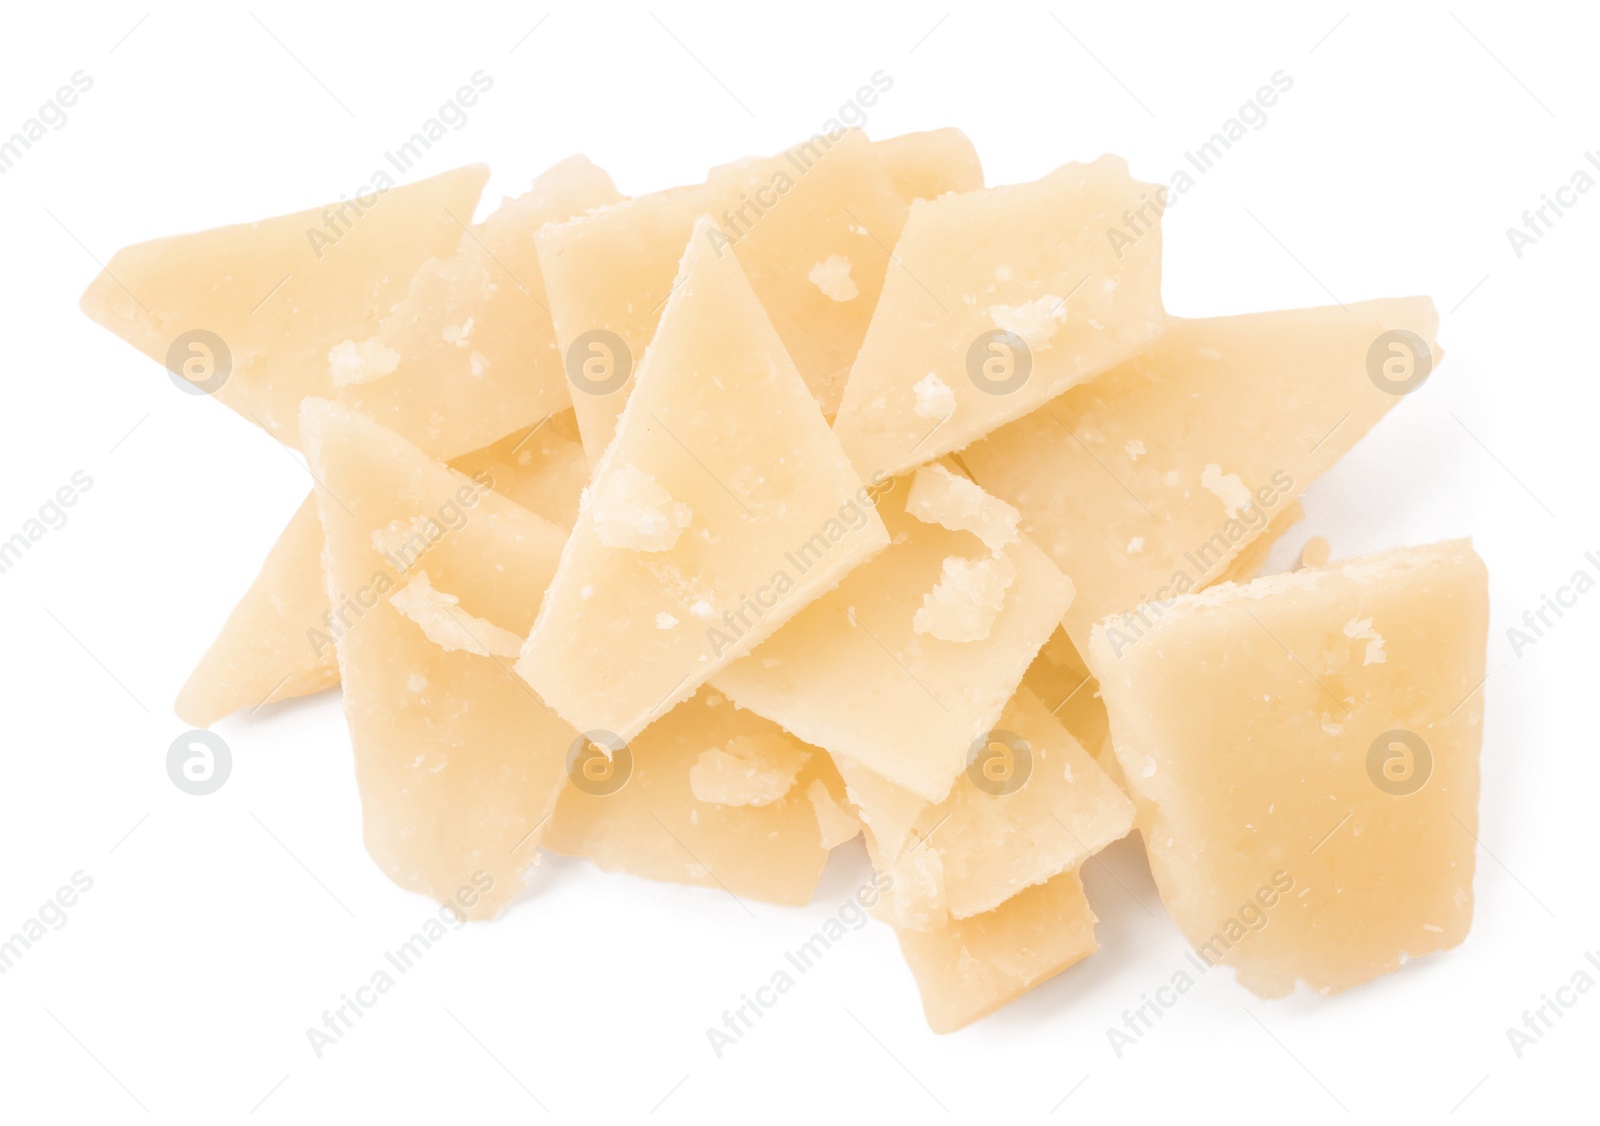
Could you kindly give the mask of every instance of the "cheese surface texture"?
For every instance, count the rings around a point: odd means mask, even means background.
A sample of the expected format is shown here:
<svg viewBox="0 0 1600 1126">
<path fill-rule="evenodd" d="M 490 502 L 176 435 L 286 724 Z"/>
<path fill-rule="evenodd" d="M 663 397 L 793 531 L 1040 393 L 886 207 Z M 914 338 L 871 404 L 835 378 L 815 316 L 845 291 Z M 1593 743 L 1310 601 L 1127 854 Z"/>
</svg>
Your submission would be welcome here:
<svg viewBox="0 0 1600 1126">
<path fill-rule="evenodd" d="M 1140 809 L 1140 825 L 1160 894 L 1180 930 L 1208 963 L 1235 966 L 1240 983 L 1263 997 L 1283 996 L 1302 981 L 1319 993 L 1334 993 L 1396 969 L 1402 961 L 1460 944 L 1471 921 L 1488 606 L 1484 565 L 1464 540 L 1378 554 L 1181 598 L 1145 637 L 1129 638 L 1113 622 L 1095 628 L 1088 656 L 1107 702 L 1115 751 Z"/>
</svg>

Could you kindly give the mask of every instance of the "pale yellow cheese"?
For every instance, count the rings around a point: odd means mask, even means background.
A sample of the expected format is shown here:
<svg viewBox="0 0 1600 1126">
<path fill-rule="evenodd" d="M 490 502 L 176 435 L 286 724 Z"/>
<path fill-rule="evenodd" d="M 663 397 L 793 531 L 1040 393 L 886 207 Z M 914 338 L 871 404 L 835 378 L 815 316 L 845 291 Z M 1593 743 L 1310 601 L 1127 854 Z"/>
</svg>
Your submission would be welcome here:
<svg viewBox="0 0 1600 1126">
<path fill-rule="evenodd" d="M 963 918 L 989 911 L 1025 889 L 1080 866 L 1092 855 L 1126 834 L 1133 825 L 1134 807 L 1084 749 L 1032 693 L 1023 688 L 1014 697 L 944 802 L 911 806 L 906 792 L 881 779 L 863 779 L 857 766 L 840 770 L 868 825 L 896 826 L 887 842 L 874 835 L 874 862 L 890 873 L 916 871 L 921 880 L 895 880 L 884 901 L 901 926 L 916 926 L 917 918 L 941 925 L 945 916 Z M 907 858 L 907 852 L 928 853 L 930 857 Z"/>
<path fill-rule="evenodd" d="M 1094 758 L 1098 766 L 1120 786 L 1124 785 L 1121 770 L 1110 743 L 1108 719 L 1098 683 L 1064 631 L 1058 628 L 1042 648 L 1023 678 L 1023 686 L 1047 706 L 1051 713 Z"/>
<path fill-rule="evenodd" d="M 829 855 L 811 787 L 820 783 L 831 798 L 840 786 L 825 755 L 805 746 L 762 718 L 739 710 L 716 692 L 704 689 L 657 721 L 627 745 L 626 754 L 614 753 L 606 785 L 586 788 L 576 782 L 563 792 L 541 844 L 559 854 L 587 857 L 603 870 L 723 890 L 737 898 L 796 905 L 808 903 Z M 747 740 L 782 749 L 768 754 L 801 762 L 794 781 L 780 797 L 761 803 L 722 804 L 697 798 L 692 777 L 704 754 Z"/>
<path fill-rule="evenodd" d="M 613 442 L 598 466 L 557 573 L 517 668 L 550 704 L 581 730 L 602 730 L 629 739 L 733 660 L 747 652 L 888 542 L 882 523 L 731 253 L 719 256 L 704 236 L 711 226 L 703 219 L 688 242 L 682 277 L 670 299 Z M 634 530 L 606 543 L 597 525 L 596 506 L 615 517 L 619 495 L 639 502 Z"/>
<path fill-rule="evenodd" d="M 182 688 L 173 708 L 186 723 L 205 728 L 233 712 L 318 691 L 338 683 L 334 622 L 323 569 L 323 535 L 314 493 L 300 506 L 269 553 L 261 569 Z M 491 446 L 451 462 L 453 469 L 491 484 L 496 491 L 555 524 L 571 527 L 588 474 L 587 466 L 570 409 L 540 425 L 511 435 Z"/>
<path fill-rule="evenodd" d="M 506 200 L 481 224 L 462 231 L 454 254 L 425 262 L 412 280 L 408 294 L 385 317 L 374 336 L 344 341 L 345 346 L 372 347 L 395 358 L 395 368 L 383 376 L 341 388 L 336 399 L 409 438 L 428 452 L 447 459 L 479 449 L 572 405 L 563 357 L 558 348 L 533 235 L 541 228 L 620 198 L 609 176 L 582 156 L 574 156 L 541 174 L 524 195 Z"/>
<path fill-rule="evenodd" d="M 1272 516 L 1265 529 L 1243 546 L 1221 571 L 1213 583 L 1227 582 L 1248 583 L 1258 576 L 1272 548 L 1283 535 L 1304 518 L 1304 507 L 1297 499 Z"/>
<path fill-rule="evenodd" d="M 294 214 L 137 244 L 118 251 L 80 299 L 83 312 L 152 358 L 206 385 L 226 374 L 214 396 L 291 446 L 297 446 L 300 402 L 309 395 L 334 397 L 340 390 L 329 355 L 338 344 L 372 339 L 387 311 L 405 297 L 413 277 L 429 258 L 446 258 L 456 251 L 488 174 L 487 166 L 472 165 L 430 178 Z"/>
<path fill-rule="evenodd" d="M 1418 335 L 1437 364 L 1436 313 L 1426 297 L 1201 320 L 1175 320 L 1157 347 L 996 433 L 961 456 L 978 483 L 1020 509 L 1023 527 L 1077 585 L 1079 594 L 1064 623 L 1080 650 L 1093 623 L 1114 612 L 1156 617 L 1164 601 L 1217 580 L 1237 554 L 1399 401 L 1374 383 L 1370 364 L 1386 333 L 1402 329 Z"/>
<path fill-rule="evenodd" d="M 929 1027 L 936 1033 L 949 1033 L 973 1023 L 1096 951 L 1095 917 L 1087 901 L 1077 872 L 1065 872 L 1012 898 L 994 910 L 927 931 L 897 930 L 902 953 L 916 980 Z"/>
<path fill-rule="evenodd" d="M 980 189 L 985 185 L 978 155 L 970 140 L 958 128 L 948 128 L 902 135 L 876 142 L 875 150 L 884 164 L 898 191 L 908 204 L 917 199 L 933 199 L 952 191 L 964 192 Z"/>
<path fill-rule="evenodd" d="M 972 741 L 995 725 L 1028 665 L 1071 601 L 1072 586 L 1038 548 L 1024 539 L 1004 548 L 1000 558 L 1016 572 L 981 640 L 942 640 L 937 631 L 917 627 L 929 595 L 940 587 L 948 559 L 980 561 L 994 557 L 979 536 L 912 517 L 904 509 L 911 482 L 899 478 L 878 490 L 878 509 L 895 542 L 886 551 L 851 575 L 751 654 L 718 674 L 712 682 L 739 704 L 776 721 L 807 742 L 867 768 L 926 801 L 941 801 L 963 769 Z"/>
<path fill-rule="evenodd" d="M 1485 569 L 1466 541 L 1390 551 L 1317 569 L 1270 576 L 1243 587 L 1226 585 L 1180 599 L 1144 636 L 1130 640 L 1113 622 L 1095 628 L 1088 655 L 1107 702 L 1114 746 L 1136 800 L 1153 874 L 1171 916 L 1203 959 L 1235 967 L 1241 983 L 1263 997 L 1286 995 L 1301 981 L 1320 993 L 1336 992 L 1393 970 L 1403 961 L 1460 944 L 1471 922 L 1488 611 Z"/>
<path fill-rule="evenodd" d="M 540 232 L 537 240 L 561 351 L 577 377 L 572 394 L 586 449 L 594 462 L 605 450 L 678 274 L 678 265 L 698 216 L 710 214 L 714 225 L 700 235 L 709 250 L 738 259 L 792 360 L 827 415 L 832 416 L 875 305 L 907 210 L 874 147 L 858 130 L 834 138 L 816 137 L 769 158 L 753 159 L 714 169 L 705 183 L 640 196 Z"/>
<path fill-rule="evenodd" d="M 337 644 L 367 848 L 394 882 L 445 904 L 486 875 L 493 883 L 467 910 L 469 917 L 492 917 L 524 887 L 543 824 L 567 781 L 566 757 L 576 734 L 538 699 L 478 630 L 479 623 L 518 638 L 531 626 L 532 611 L 555 569 L 565 531 L 430 458 L 409 442 L 344 407 L 312 398 L 301 416 L 308 458 L 319 480 L 318 507 L 327 542 L 330 596 L 341 625 Z M 395 598 L 425 572 L 427 587 L 454 599 L 409 613 Z M 440 645 L 437 618 L 458 607 L 462 614 L 451 618 L 461 636 Z M 438 538 L 406 542 L 405 530 L 433 525 L 442 531 Z"/>
<path fill-rule="evenodd" d="M 1104 157 L 1090 165 L 1068 164 L 1036 182 L 962 193 L 913 204 L 876 309 L 848 379 L 836 423 L 841 442 L 862 474 L 896 473 L 963 447 L 1110 366 L 1152 346 L 1165 327 L 1160 297 L 1159 232 L 1154 230 L 1130 246 L 1113 248 L 1105 233 L 1154 189 L 1131 180 L 1120 158 Z M 931 374 L 945 389 L 930 397 L 926 381 Z M 933 408 L 941 398 L 951 404 L 941 416 Z"/>
</svg>

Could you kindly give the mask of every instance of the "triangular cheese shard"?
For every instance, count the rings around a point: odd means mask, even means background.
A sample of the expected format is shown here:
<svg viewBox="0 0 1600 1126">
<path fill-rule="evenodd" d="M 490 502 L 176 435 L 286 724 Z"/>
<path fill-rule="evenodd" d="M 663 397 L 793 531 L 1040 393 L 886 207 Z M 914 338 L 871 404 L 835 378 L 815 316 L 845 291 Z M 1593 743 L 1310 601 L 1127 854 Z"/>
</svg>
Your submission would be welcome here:
<svg viewBox="0 0 1600 1126">
<path fill-rule="evenodd" d="M 450 257 L 460 241 L 488 174 L 487 166 L 471 165 L 402 187 L 388 184 L 327 207 L 133 245 L 118 251 L 80 299 L 84 313 L 175 373 L 262 426 L 286 444 L 298 447 L 299 404 L 309 395 L 333 397 L 343 377 L 330 371 L 329 350 L 342 341 L 367 341 L 427 259 Z M 387 364 L 387 356 L 356 353 L 340 372 L 372 371 Z"/>
<path fill-rule="evenodd" d="M 858 130 L 818 136 L 769 158 L 754 158 L 714 169 L 705 183 L 640 196 L 540 232 L 537 243 L 561 349 L 568 362 L 579 423 L 592 462 L 605 450 L 678 274 L 677 267 L 698 215 L 710 214 L 714 224 L 699 236 L 719 255 L 736 255 L 783 344 L 826 415 L 831 417 L 878 297 L 907 209 L 872 145 Z"/>
<path fill-rule="evenodd" d="M 842 796 L 841 787 L 825 753 L 801 743 L 768 721 L 738 709 L 719 694 L 704 689 L 645 730 L 623 749 L 611 749 L 609 764 L 595 759 L 593 769 L 574 771 L 574 783 L 563 792 L 541 844 L 559 854 L 587 857 L 604 871 L 629 873 L 649 879 L 723 889 L 737 898 L 792 905 L 808 903 L 829 855 L 814 787 L 832 802 Z M 763 793 L 758 804 L 739 794 L 707 792 L 705 777 L 719 757 L 763 758 L 793 771 L 780 794 Z M 711 799 L 737 799 L 727 805 Z"/>
<path fill-rule="evenodd" d="M 491 918 L 523 888 L 541 829 L 567 780 L 567 757 L 578 737 L 513 672 L 510 659 L 556 566 L 565 531 L 428 457 L 409 442 L 342 406 L 308 399 L 302 419 L 327 545 L 330 593 L 335 614 L 347 624 L 337 643 L 346 711 L 363 808 L 365 842 L 376 862 L 398 885 L 457 906 L 468 918 Z"/>
<path fill-rule="evenodd" d="M 1093 954 L 1098 947 L 1094 929 L 1097 921 L 1084 894 L 1078 872 L 1067 872 L 1026 890 L 991 911 L 926 931 L 898 929 L 901 950 L 918 985 L 928 1025 L 936 1033 L 950 1033 L 981 1019 L 1074 964 Z"/>
<path fill-rule="evenodd" d="M 1389 552 L 1181 597 L 1143 638 L 1124 644 L 1111 623 L 1094 628 L 1088 654 L 1108 705 L 1113 743 L 1136 801 L 1154 878 L 1175 923 L 1207 963 L 1234 966 L 1240 983 L 1262 997 L 1285 996 L 1301 981 L 1325 995 L 1354 986 L 1465 939 L 1471 920 L 1488 611 L 1486 568 L 1465 540 Z"/>
<path fill-rule="evenodd" d="M 324 537 L 313 493 L 296 512 L 269 553 L 261 569 L 180 691 L 174 709 L 186 723 L 205 728 L 231 713 L 315 692 L 339 683 L 335 642 L 345 626 L 332 613 L 323 566 Z M 551 523 L 570 528 L 589 474 L 571 410 L 452 462 L 454 469 L 483 482 Z"/>
<path fill-rule="evenodd" d="M 898 473 L 968 444 L 1096 374 L 1150 347 L 1165 328 L 1160 293 L 1160 237 L 1154 187 L 1133 182 L 1122 159 L 1108 156 L 1092 164 L 1067 164 L 1037 182 L 956 194 L 914 204 L 844 393 L 836 424 L 841 442 L 862 475 Z M 1108 229 L 1142 208 L 1150 228 L 1128 246 L 1108 239 Z"/>
<path fill-rule="evenodd" d="M 932 200 L 952 191 L 967 192 L 984 187 L 983 173 L 977 152 L 969 139 L 958 128 L 947 128 L 898 136 L 875 142 L 875 149 L 903 199 L 909 204 L 917 199 Z"/>
<path fill-rule="evenodd" d="M 1004 429 L 961 455 L 978 482 L 1019 509 L 1028 532 L 1076 584 L 1079 594 L 1064 622 L 1080 652 L 1092 625 L 1109 614 L 1127 614 L 1123 630 L 1138 633 L 1159 617 L 1173 598 L 1219 579 L 1233 559 L 1400 400 L 1376 382 L 1398 359 L 1418 384 L 1438 361 L 1435 308 L 1425 297 L 1199 320 L 1175 320 L 1158 346 Z"/>
<path fill-rule="evenodd" d="M 710 220 L 701 220 L 689 242 L 681 276 L 638 374 L 637 385 L 584 499 L 572 537 L 517 668 L 550 704 L 580 730 L 598 729 L 629 739 L 729 663 L 750 650 L 887 543 L 887 532 L 732 254 L 719 255 L 705 237 Z"/>
<path fill-rule="evenodd" d="M 995 725 L 1030 663 L 1073 598 L 1073 586 L 1035 545 L 1016 534 L 1013 510 L 1008 533 L 1001 517 L 982 518 L 983 505 L 1010 509 L 961 477 L 967 493 L 955 494 L 947 469 L 932 465 L 913 478 L 881 483 L 872 490 L 893 541 L 890 547 L 800 614 L 748 657 L 720 672 L 712 682 L 740 705 L 776 721 L 803 740 L 863 766 L 926 801 L 942 801 L 965 766 L 972 742 Z M 972 531 L 954 530 L 946 524 L 987 529 L 998 551 Z M 921 516 L 905 511 L 909 501 Z"/>
<path fill-rule="evenodd" d="M 1021 891 L 1081 866 L 1089 857 L 1130 832 L 1135 808 L 1109 777 L 1031 692 L 1019 690 L 944 801 L 921 807 L 899 847 L 887 852 L 874 831 L 874 863 L 894 881 L 885 898 L 889 913 L 903 927 L 923 929 L 990 911 Z M 882 792 L 890 783 L 865 784 L 858 768 L 840 769 L 847 788 L 868 827 L 903 818 L 904 798 Z"/>
<path fill-rule="evenodd" d="M 186 722 L 201 729 L 236 711 L 315 692 L 339 683 L 335 641 L 327 632 L 329 603 L 321 562 L 324 538 L 314 493 L 301 504 L 267 555 L 261 569 L 178 694 L 173 710 Z"/>
<path fill-rule="evenodd" d="M 336 399 L 406 437 L 436 456 L 448 459 L 476 449 L 571 406 L 563 357 L 558 349 L 533 235 L 541 228 L 620 198 L 608 174 L 579 155 L 542 173 L 523 196 L 506 200 L 482 224 L 463 230 L 455 254 L 423 263 L 403 300 L 386 316 L 375 335 L 335 343 L 335 355 L 395 357 L 393 370 L 345 384 Z"/>
</svg>

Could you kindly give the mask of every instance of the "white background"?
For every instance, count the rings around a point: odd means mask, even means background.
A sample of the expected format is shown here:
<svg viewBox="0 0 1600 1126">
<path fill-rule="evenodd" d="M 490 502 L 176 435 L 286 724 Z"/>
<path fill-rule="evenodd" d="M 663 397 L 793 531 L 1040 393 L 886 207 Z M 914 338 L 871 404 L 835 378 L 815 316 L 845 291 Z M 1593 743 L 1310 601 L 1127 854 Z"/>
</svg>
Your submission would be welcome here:
<svg viewBox="0 0 1600 1126">
<path fill-rule="evenodd" d="M 0 982 L 0 1121 L 420 1121 L 458 1115 L 513 1121 L 644 1116 L 689 1121 L 943 1117 L 1152 1120 L 1164 1110 L 1240 1118 L 1464 1120 L 1592 1108 L 1600 990 L 1518 1060 L 1505 1033 L 1600 948 L 1595 832 L 1598 592 L 1587 596 L 1537 645 L 1514 656 L 1505 629 L 1600 550 L 1594 484 L 1597 190 L 1519 259 L 1504 233 L 1600 149 L 1594 16 L 1577 5 L 1267 5 L 1196 11 L 1190 5 L 918 6 L 807 3 L 642 8 L 341 5 L 263 2 L 253 13 L 221 6 L 8 5 L 0 35 L 0 134 L 14 129 L 78 69 L 95 79 L 68 119 L 0 179 L 0 293 L 7 373 L 0 423 L 0 539 L 80 469 L 95 481 L 69 516 L 0 581 L 6 720 L 0 811 L 0 932 L 10 934 L 80 868 L 94 887 Z M 950 1038 L 931 1036 L 888 928 L 854 932 L 720 1060 L 704 1035 L 848 897 L 867 871 L 858 845 L 840 850 L 809 910 L 737 905 L 727 895 L 599 874 L 583 862 L 546 860 L 536 891 L 497 922 L 454 932 L 320 1060 L 304 1034 L 433 910 L 392 886 L 368 860 L 337 693 L 222 722 L 235 773 L 216 795 L 185 796 L 166 777 L 174 694 L 308 486 L 285 449 L 219 404 L 179 393 L 159 368 L 78 314 L 76 298 L 114 249 L 137 240 L 308 207 L 351 192 L 477 69 L 495 85 L 411 178 L 476 160 L 494 167 L 484 211 L 561 157 L 586 151 L 630 194 L 701 179 L 709 166 L 807 137 L 878 69 L 895 80 L 867 123 L 873 137 L 956 124 L 977 143 L 991 185 L 1034 178 L 1063 162 L 1119 151 L 1143 179 L 1164 179 L 1276 70 L 1294 87 L 1166 219 L 1165 301 L 1177 315 L 1207 315 L 1425 292 L 1438 302 L 1448 362 L 1307 496 L 1308 518 L 1275 553 L 1281 569 L 1315 531 L 1341 555 L 1470 533 L 1491 568 L 1492 608 L 1476 922 L 1466 945 L 1341 996 L 1262 1003 L 1216 972 L 1119 1060 L 1105 1030 L 1184 963 L 1137 846 L 1124 841 L 1086 870 L 1102 951 L 994 1017 Z"/>
</svg>

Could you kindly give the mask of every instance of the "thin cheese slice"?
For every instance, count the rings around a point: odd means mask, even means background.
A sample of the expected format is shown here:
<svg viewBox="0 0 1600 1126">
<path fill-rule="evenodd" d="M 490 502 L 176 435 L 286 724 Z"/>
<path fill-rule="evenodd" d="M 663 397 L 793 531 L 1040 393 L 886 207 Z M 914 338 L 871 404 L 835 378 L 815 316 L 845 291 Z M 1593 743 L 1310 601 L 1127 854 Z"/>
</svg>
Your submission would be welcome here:
<svg viewBox="0 0 1600 1126">
<path fill-rule="evenodd" d="M 897 930 L 902 953 L 917 983 L 928 1024 L 935 1033 L 955 1032 L 1005 1005 L 1098 950 L 1094 929 L 1097 921 L 1087 901 L 1077 872 L 1065 872 L 1045 883 L 1030 888 L 988 913 L 950 922 L 932 931 Z"/>
<path fill-rule="evenodd" d="M 1113 622 L 1095 628 L 1088 657 L 1103 687 L 1116 752 L 1140 807 L 1140 821 L 1156 883 L 1175 922 L 1207 963 L 1235 966 L 1240 983 L 1263 997 L 1285 995 L 1301 981 L 1320 993 L 1336 992 L 1393 970 L 1403 961 L 1460 944 L 1471 921 L 1488 610 L 1485 568 L 1466 541 L 1389 552 L 1183 597 L 1144 637 L 1129 640 Z"/>
<path fill-rule="evenodd" d="M 651 879 L 721 889 L 738 898 L 793 905 L 808 903 L 829 855 L 812 789 L 817 784 L 836 806 L 843 790 L 825 755 L 798 742 L 768 721 L 738 710 L 721 695 L 705 689 L 664 716 L 613 756 L 606 786 L 570 785 L 562 794 L 541 844 L 559 854 L 587 857 L 606 872 L 625 872 Z M 792 783 L 774 800 L 723 804 L 698 798 L 693 777 L 707 752 L 746 752 L 750 743 L 767 746 L 772 758 L 786 756 L 800 764 Z M 830 820 L 829 832 L 837 832 L 838 824 Z"/>
<path fill-rule="evenodd" d="M 517 669 L 579 730 L 604 730 L 628 740 L 721 669 L 747 652 L 887 543 L 887 532 L 732 254 L 718 255 L 705 236 L 712 226 L 703 218 L 689 240 L 681 277 L 638 374 L 638 383 L 580 509 L 575 528 Z"/>
<path fill-rule="evenodd" d="M 936 130 L 902 135 L 876 142 L 875 149 L 901 196 L 908 204 L 918 199 L 932 200 L 952 191 L 966 192 L 984 187 L 983 173 L 977 152 L 969 139 L 959 129 L 948 127 Z"/>
<path fill-rule="evenodd" d="M 1153 189 L 1130 179 L 1124 161 L 1107 156 L 1089 165 L 1068 164 L 1037 182 L 956 194 L 913 205 L 875 312 L 849 378 L 835 425 L 841 441 L 862 474 L 896 473 L 963 447 L 1081 382 L 1151 346 L 1165 328 L 1160 296 L 1159 231 L 1153 230 L 1132 245 L 1113 249 L 1105 232 L 1125 210 L 1137 209 Z"/>
<path fill-rule="evenodd" d="M 706 183 L 637 197 L 541 232 L 537 240 L 560 346 L 574 376 L 573 399 L 591 462 L 605 450 L 678 274 L 677 267 L 698 216 L 709 213 L 714 224 L 700 235 L 710 251 L 737 257 L 793 362 L 827 415 L 831 417 L 877 300 L 907 209 L 873 147 L 857 130 L 832 138 L 819 136 L 770 158 L 752 159 L 713 170 Z"/>
<path fill-rule="evenodd" d="M 1141 629 L 1160 615 L 1170 599 L 1218 580 L 1234 557 L 1399 401 L 1372 379 L 1371 356 L 1398 330 L 1414 333 L 1430 356 L 1415 357 L 1414 370 L 1437 362 L 1436 312 L 1425 297 L 1202 320 L 1175 320 L 1159 346 L 1007 427 L 962 454 L 977 482 L 1020 509 L 1023 527 L 1074 581 L 1080 592 L 1064 624 L 1081 651 L 1093 624 L 1107 615 L 1133 613 Z"/>
<path fill-rule="evenodd" d="M 411 439 L 423 449 L 445 459 L 473 451 L 568 408 L 571 402 L 563 358 L 558 348 L 533 236 L 540 228 L 620 199 L 609 175 L 583 157 L 571 157 L 540 175 L 525 194 L 505 201 L 482 224 L 462 229 L 454 254 L 426 262 L 412 280 L 409 291 L 370 338 L 355 337 L 334 347 L 364 349 L 399 358 L 390 373 L 342 387 L 336 399 Z"/>
<path fill-rule="evenodd" d="M 220 378 L 214 397 L 297 448 L 300 401 L 311 395 L 333 397 L 339 389 L 328 355 L 338 344 L 370 340 L 384 315 L 405 296 L 413 277 L 428 259 L 449 257 L 457 248 L 488 174 L 487 166 L 472 165 L 402 187 L 391 186 L 319 209 L 142 243 L 119 250 L 80 299 L 83 312 L 158 362 L 208 388 Z M 375 371 L 389 362 L 383 355 L 349 355 L 340 372 Z"/>
<path fill-rule="evenodd" d="M 480 622 L 521 638 L 557 562 L 565 531 L 439 463 L 397 435 L 340 406 L 308 399 L 302 419 L 310 462 L 319 479 L 318 505 L 327 543 L 332 604 L 350 620 L 337 642 L 346 710 L 362 801 L 366 845 L 380 867 L 400 886 L 461 906 L 469 917 L 492 917 L 521 890 L 536 855 L 539 831 L 567 780 L 566 757 L 577 734 L 541 702 L 476 627 Z M 425 572 L 426 587 L 457 601 L 419 608 L 396 598 Z M 425 619 L 429 614 L 448 615 L 464 638 L 441 645 Z M 432 523 L 444 534 L 412 551 L 413 536 Z M 482 891 L 469 907 L 457 898 L 464 887 Z"/>
<path fill-rule="evenodd" d="M 233 712 L 312 693 L 339 683 L 335 640 L 344 623 L 333 615 L 323 569 L 324 538 L 314 493 L 299 507 L 267 556 L 263 566 L 180 691 L 174 708 L 179 717 L 196 727 L 208 727 Z M 552 523 L 570 527 L 589 473 L 570 409 L 538 426 L 525 430 L 451 463 L 456 470 L 481 481 Z"/>
<path fill-rule="evenodd" d="M 1121 769 L 1112 750 L 1109 734 L 1109 723 L 1098 683 L 1064 631 L 1058 628 L 1042 648 L 1024 676 L 1023 686 L 1046 705 L 1051 713 L 1094 758 L 1098 766 L 1119 785 L 1123 785 Z"/>
<path fill-rule="evenodd" d="M 1038 548 L 1022 537 L 996 557 L 977 535 L 908 516 L 904 507 L 912 483 L 900 478 L 877 490 L 880 511 L 894 544 L 808 608 L 762 646 L 715 677 L 714 684 L 741 705 L 778 722 L 804 740 L 869 769 L 925 801 L 942 801 L 963 769 L 972 741 L 995 726 L 1027 667 L 1073 598 L 1072 586 Z M 933 591 L 942 586 L 947 560 L 980 560 L 1002 558 L 1016 572 L 981 640 L 949 641 L 917 624 Z M 970 599 L 986 597 L 986 591 L 974 588 Z"/>
<path fill-rule="evenodd" d="M 900 849 L 885 851 L 875 835 L 874 862 L 892 876 L 899 870 L 938 871 L 937 881 L 895 880 L 885 898 L 889 912 L 905 926 L 918 919 L 941 925 L 945 916 L 960 919 L 987 912 L 1026 889 L 1082 865 L 1092 855 L 1128 833 L 1133 824 L 1134 807 L 1083 748 L 1032 693 L 1023 688 L 1010 702 L 996 727 L 944 802 L 919 805 Z M 869 825 L 903 823 L 908 806 L 903 791 L 884 793 L 892 785 L 881 780 L 864 786 L 857 769 L 840 771 Z M 907 849 L 937 853 L 937 864 L 901 863 Z"/>
</svg>

